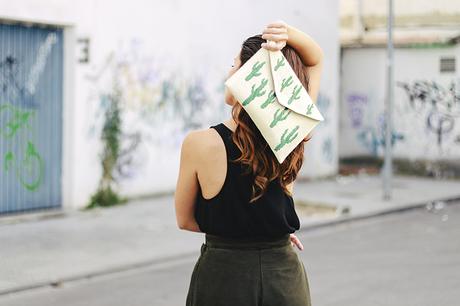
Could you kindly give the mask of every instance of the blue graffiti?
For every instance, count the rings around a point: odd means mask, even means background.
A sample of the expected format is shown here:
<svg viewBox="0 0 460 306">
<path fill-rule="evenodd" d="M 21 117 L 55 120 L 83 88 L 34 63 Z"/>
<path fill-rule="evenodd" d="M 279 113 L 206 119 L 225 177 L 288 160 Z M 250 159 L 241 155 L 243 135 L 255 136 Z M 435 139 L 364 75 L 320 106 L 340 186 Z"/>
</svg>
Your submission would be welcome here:
<svg viewBox="0 0 460 306">
<path fill-rule="evenodd" d="M 319 92 L 316 104 L 320 113 L 325 114 L 327 114 L 331 103 L 329 97 L 324 94 L 321 92 Z M 325 115 L 324 118 L 323 125 L 329 124 L 328 123 L 328 116 Z"/>
<path fill-rule="evenodd" d="M 324 160 L 330 163 L 333 159 L 333 151 L 332 153 L 333 148 L 333 144 L 331 139 L 329 136 L 322 144 L 322 151 Z"/>
<path fill-rule="evenodd" d="M 361 131 L 359 132 L 357 137 L 360 143 L 369 150 L 375 157 L 378 153 L 379 148 L 384 147 L 386 142 L 385 137 L 386 134 L 384 130 L 378 131 L 373 127 L 366 127 Z M 397 141 L 404 140 L 404 135 L 400 133 L 393 131 L 391 137 L 391 146 L 394 147 Z"/>
</svg>

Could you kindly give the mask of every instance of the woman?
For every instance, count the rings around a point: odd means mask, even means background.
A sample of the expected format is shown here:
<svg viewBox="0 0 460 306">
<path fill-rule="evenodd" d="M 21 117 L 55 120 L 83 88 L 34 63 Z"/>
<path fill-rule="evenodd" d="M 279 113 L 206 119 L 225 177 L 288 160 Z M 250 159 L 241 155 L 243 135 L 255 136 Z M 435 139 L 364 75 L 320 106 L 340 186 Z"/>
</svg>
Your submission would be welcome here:
<svg viewBox="0 0 460 306">
<path fill-rule="evenodd" d="M 280 165 L 266 142 L 249 116 L 231 94 L 226 89 L 225 102 L 232 107 L 231 118 L 208 129 L 193 131 L 186 136 L 182 144 L 180 168 L 175 197 L 175 204 L 177 223 L 180 229 L 205 233 L 205 242 L 201 246 L 201 253 L 194 267 L 186 300 L 186 306 L 244 306 L 261 305 L 306 306 L 311 305 L 309 287 L 305 267 L 293 248 L 303 249 L 302 243 L 293 233 L 301 227 L 292 198 L 293 184 L 303 163 L 304 143 L 311 138 L 310 133 Z M 229 72 L 228 78 L 262 47 L 272 51 L 281 50 L 314 102 L 318 94 L 323 54 L 321 48 L 307 34 L 281 21 L 270 23 L 261 34 L 246 39 Z"/>
</svg>

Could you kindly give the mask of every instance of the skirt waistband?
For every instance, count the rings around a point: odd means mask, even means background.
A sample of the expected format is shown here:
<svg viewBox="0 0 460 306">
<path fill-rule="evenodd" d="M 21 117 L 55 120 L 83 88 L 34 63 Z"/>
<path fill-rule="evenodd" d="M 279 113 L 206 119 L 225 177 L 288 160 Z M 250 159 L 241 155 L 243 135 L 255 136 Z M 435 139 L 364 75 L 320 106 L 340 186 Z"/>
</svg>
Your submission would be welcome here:
<svg viewBox="0 0 460 306">
<path fill-rule="evenodd" d="M 232 249 L 267 249 L 287 246 L 291 246 L 290 234 L 285 234 L 280 237 L 250 237 L 238 238 L 224 237 L 205 233 L 205 242 L 206 246 L 210 247 Z"/>
</svg>

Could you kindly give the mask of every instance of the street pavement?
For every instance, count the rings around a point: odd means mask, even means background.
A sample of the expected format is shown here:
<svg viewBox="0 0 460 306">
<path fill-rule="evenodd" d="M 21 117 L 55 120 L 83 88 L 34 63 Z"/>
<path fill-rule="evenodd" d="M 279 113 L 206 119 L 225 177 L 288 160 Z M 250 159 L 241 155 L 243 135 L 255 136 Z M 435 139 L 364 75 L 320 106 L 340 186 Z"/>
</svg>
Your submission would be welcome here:
<svg viewBox="0 0 460 306">
<path fill-rule="evenodd" d="M 460 200 L 446 205 L 429 206 L 321 227 L 306 228 L 297 234 L 304 246 L 304 251 L 297 251 L 305 265 L 309 280 L 313 306 L 458 306 L 460 298 Z M 185 297 L 193 266 L 198 256 L 203 233 L 190 233 L 188 238 L 193 238 L 194 251 L 187 255 L 172 257 L 167 260 L 154 262 L 124 271 L 103 274 L 89 278 L 81 278 L 43 287 L 7 294 L 0 296 L 0 306 L 22 306 L 26 305 L 43 306 L 63 305 L 70 306 L 134 306 L 138 305 L 171 306 L 185 305 Z M 78 245 L 74 245 L 75 252 L 79 252 Z"/>
<path fill-rule="evenodd" d="M 175 219 L 174 198 L 171 194 L 153 198 L 132 201 L 125 205 L 88 211 L 66 210 L 34 214 L 27 214 L 9 217 L 0 216 L 0 295 L 67 283 L 112 273 L 150 267 L 182 259 L 196 252 L 203 240 L 203 236 L 196 233 L 178 230 Z M 298 180 L 294 186 L 294 201 L 301 223 L 301 232 L 342 222 L 348 222 L 383 214 L 396 213 L 419 207 L 431 207 L 435 210 L 441 210 L 450 202 L 460 198 L 460 181 L 423 178 L 408 176 L 395 176 L 392 183 L 393 197 L 388 202 L 381 199 L 381 176 L 362 173 L 358 175 L 340 176 L 317 180 Z"/>
</svg>

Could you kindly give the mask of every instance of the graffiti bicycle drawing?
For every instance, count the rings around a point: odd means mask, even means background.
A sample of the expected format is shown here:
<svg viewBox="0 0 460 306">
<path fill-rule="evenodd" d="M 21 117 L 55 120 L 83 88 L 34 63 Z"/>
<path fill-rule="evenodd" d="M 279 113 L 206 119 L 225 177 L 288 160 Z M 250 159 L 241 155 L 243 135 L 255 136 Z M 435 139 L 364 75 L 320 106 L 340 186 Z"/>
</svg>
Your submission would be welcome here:
<svg viewBox="0 0 460 306">
<path fill-rule="evenodd" d="M 22 186 L 31 191 L 34 191 L 38 189 L 43 179 L 44 167 L 44 162 L 35 145 L 31 140 L 27 140 L 25 146 L 16 151 L 24 152 L 18 156 L 14 151 L 12 147 L 8 149 L 3 157 L 3 165 L 2 170 L 7 173 L 13 170 Z M 23 110 L 9 103 L 0 105 L 0 117 L 2 120 L 0 121 L 5 123 L 0 126 L 0 137 L 6 140 L 11 140 L 24 129 L 31 129 L 30 121 L 34 116 L 35 111 L 31 111 Z"/>
</svg>

